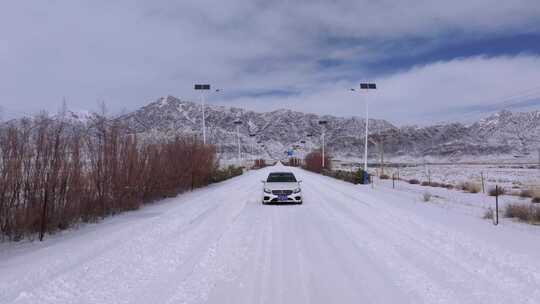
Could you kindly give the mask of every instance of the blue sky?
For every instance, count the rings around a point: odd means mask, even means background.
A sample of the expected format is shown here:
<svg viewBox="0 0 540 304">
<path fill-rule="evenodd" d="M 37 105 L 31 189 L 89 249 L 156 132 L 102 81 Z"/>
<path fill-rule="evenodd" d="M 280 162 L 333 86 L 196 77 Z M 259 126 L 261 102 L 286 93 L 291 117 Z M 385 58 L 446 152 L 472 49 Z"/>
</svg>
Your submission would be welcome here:
<svg viewBox="0 0 540 304">
<path fill-rule="evenodd" d="M 4 3 L 0 12 L 0 105 L 5 118 L 35 113 L 41 110 L 56 112 L 64 98 L 72 110 L 94 110 L 103 100 L 112 114 L 132 110 L 165 95 L 173 95 L 188 100 L 198 101 L 198 95 L 191 89 L 194 82 L 206 82 L 223 89 L 222 93 L 208 96 L 209 103 L 242 107 L 262 111 L 286 108 L 302 111 L 343 116 L 364 116 L 364 100 L 369 99 L 374 117 L 386 119 L 397 124 L 426 124 L 444 121 L 470 121 L 505 108 L 524 111 L 540 109 L 540 6 L 536 0 L 511 0 L 496 4 L 491 0 L 443 1 L 439 0 L 381 1 L 340 0 L 334 1 L 256 1 L 174 0 L 136 1 L 29 0 Z M 379 90 L 368 95 L 354 94 L 348 90 L 362 81 L 378 82 Z"/>
</svg>

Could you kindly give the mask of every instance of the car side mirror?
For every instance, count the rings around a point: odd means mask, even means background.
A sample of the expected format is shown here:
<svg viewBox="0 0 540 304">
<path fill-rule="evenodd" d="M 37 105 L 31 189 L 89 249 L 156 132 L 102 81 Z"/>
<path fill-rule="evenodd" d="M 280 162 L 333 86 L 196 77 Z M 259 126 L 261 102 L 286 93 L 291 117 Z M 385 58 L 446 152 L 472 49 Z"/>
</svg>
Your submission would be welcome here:
<svg viewBox="0 0 540 304">
<path fill-rule="evenodd" d="M 302 180 L 299 180 L 298 183 L 302 183 Z"/>
<path fill-rule="evenodd" d="M 266 181 L 265 180 L 261 180 L 261 183 L 266 183 Z"/>
</svg>

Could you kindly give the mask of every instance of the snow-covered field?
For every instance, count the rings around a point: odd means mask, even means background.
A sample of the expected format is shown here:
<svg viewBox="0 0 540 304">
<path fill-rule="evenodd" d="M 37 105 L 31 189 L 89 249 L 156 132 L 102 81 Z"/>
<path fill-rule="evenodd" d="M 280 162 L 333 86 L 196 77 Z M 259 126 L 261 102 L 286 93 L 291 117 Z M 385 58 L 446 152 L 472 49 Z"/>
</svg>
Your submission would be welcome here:
<svg viewBox="0 0 540 304">
<path fill-rule="evenodd" d="M 533 188 L 540 188 L 540 169 L 537 164 L 477 164 L 457 163 L 455 164 L 420 164 L 416 165 L 410 164 L 404 167 L 389 167 L 385 168 L 384 172 L 390 175 L 399 173 L 400 178 L 407 180 L 414 179 L 421 181 L 428 181 L 431 176 L 431 181 L 436 182 L 457 185 L 462 182 L 472 182 L 481 183 L 482 174 L 487 188 L 497 185 L 504 187 L 509 190 L 515 190 Z M 357 167 L 347 162 L 336 162 L 334 168 L 349 170 Z M 377 174 L 379 169 L 372 169 L 371 172 Z"/>
<path fill-rule="evenodd" d="M 305 205 L 265 206 L 260 204 L 261 179 L 276 167 L 269 167 L 138 210 L 108 219 L 101 223 L 49 237 L 42 243 L 0 243 L 0 303 L 491 303 L 540 303 L 540 228 L 503 220 L 499 226 L 494 226 L 473 212 L 460 212 L 463 208 L 440 208 L 455 201 L 426 203 L 420 200 L 421 191 L 401 184 L 395 191 L 387 181 L 378 183 L 374 186 L 357 186 L 298 169 L 291 168 L 303 181 Z"/>
<path fill-rule="evenodd" d="M 496 208 L 496 198 L 483 193 L 471 193 L 459 190 L 417 185 L 412 185 L 405 181 L 397 181 L 393 184 L 392 180 L 381 180 L 376 178 L 374 181 L 374 191 L 390 191 L 396 193 L 400 193 L 411 200 L 430 205 L 434 207 L 445 209 L 449 211 L 456 212 L 473 216 L 477 218 L 483 218 L 486 213 L 490 208 L 493 212 Z M 498 197 L 499 215 L 499 221 L 505 221 L 507 226 L 516 223 L 518 229 L 531 229 L 523 227 L 524 224 L 512 219 L 507 219 L 503 218 L 505 207 L 509 204 L 531 204 L 531 198 L 524 198 L 516 195 L 506 194 Z M 425 193 L 430 196 L 429 202 L 425 202 L 424 198 Z M 540 234 L 540 227 L 538 227 L 539 232 Z"/>
<path fill-rule="evenodd" d="M 540 169 L 527 165 L 499 165 L 489 164 L 483 165 L 456 164 L 452 165 L 422 165 L 411 167 L 400 168 L 400 176 L 407 179 L 414 178 L 424 181 L 428 180 L 428 175 L 431 175 L 432 181 L 435 181 L 457 185 L 461 182 L 474 181 L 480 183 L 483 174 L 486 185 L 491 186 L 498 185 L 510 189 L 519 189 L 531 187 L 540 187 Z M 392 168 L 391 172 L 396 171 Z"/>
</svg>

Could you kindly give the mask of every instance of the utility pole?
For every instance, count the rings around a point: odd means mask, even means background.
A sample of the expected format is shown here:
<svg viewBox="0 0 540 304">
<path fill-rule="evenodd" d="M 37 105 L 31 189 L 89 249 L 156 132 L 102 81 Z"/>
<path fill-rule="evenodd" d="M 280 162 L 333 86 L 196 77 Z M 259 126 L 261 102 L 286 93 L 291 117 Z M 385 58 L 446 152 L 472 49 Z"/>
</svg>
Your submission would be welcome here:
<svg viewBox="0 0 540 304">
<path fill-rule="evenodd" d="M 539 170 L 540 168 L 540 147 L 538 150 L 538 160 Z"/>
<path fill-rule="evenodd" d="M 251 157 L 253 164 L 254 165 L 255 165 L 255 161 L 254 148 L 254 143 L 256 134 L 252 133 L 249 134 L 249 135 L 251 139 L 250 143 L 251 147 Z"/>
<path fill-rule="evenodd" d="M 322 167 L 324 170 L 325 166 L 325 129 L 326 129 L 325 127 L 327 123 L 327 121 L 325 120 L 319 120 L 319 125 L 321 125 L 322 129 Z"/>
<path fill-rule="evenodd" d="M 384 137 L 381 137 L 380 142 L 380 159 L 381 175 L 384 175 Z"/>
<path fill-rule="evenodd" d="M 312 147 L 311 146 L 312 136 L 314 136 L 310 133 L 309 132 L 306 136 L 308 137 L 309 142 L 307 146 L 308 146 L 307 149 L 311 152 Z"/>
<path fill-rule="evenodd" d="M 262 147 L 262 142 L 263 141 L 259 140 L 255 143 L 257 143 L 258 150 L 259 152 Z M 260 159 L 262 158 L 262 156 L 258 151 L 257 156 L 257 158 Z"/>
<path fill-rule="evenodd" d="M 241 150 L 240 133 L 240 125 L 242 125 L 242 121 L 239 119 L 237 120 L 235 120 L 234 123 L 236 126 L 237 134 L 238 152 L 238 165 L 241 166 L 242 159 L 241 158 Z"/>
<path fill-rule="evenodd" d="M 307 153 L 306 152 L 306 142 L 305 140 L 301 140 L 300 142 L 302 145 L 302 153 L 300 159 L 300 163 L 302 163 L 303 162 L 305 157 Z"/>
</svg>

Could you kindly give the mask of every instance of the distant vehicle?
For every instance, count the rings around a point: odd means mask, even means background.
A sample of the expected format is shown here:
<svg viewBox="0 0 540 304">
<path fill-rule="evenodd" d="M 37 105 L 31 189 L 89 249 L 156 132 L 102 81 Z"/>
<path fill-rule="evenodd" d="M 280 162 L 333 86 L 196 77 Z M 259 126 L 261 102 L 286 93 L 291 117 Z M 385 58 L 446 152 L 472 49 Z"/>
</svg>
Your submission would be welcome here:
<svg viewBox="0 0 540 304">
<path fill-rule="evenodd" d="M 262 202 L 263 204 L 276 203 L 289 203 L 302 204 L 302 191 L 300 185 L 301 181 L 297 181 L 295 175 L 291 172 L 273 172 L 268 175 L 267 179 L 262 181 L 264 185 L 263 188 L 263 195 Z"/>
</svg>

